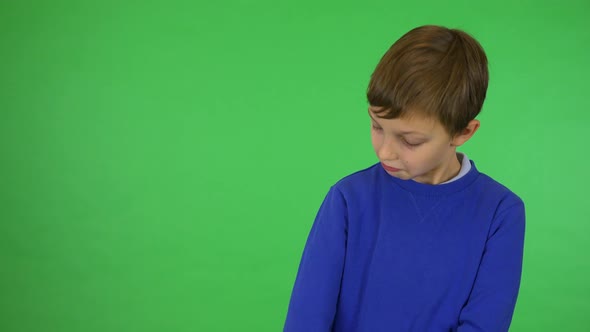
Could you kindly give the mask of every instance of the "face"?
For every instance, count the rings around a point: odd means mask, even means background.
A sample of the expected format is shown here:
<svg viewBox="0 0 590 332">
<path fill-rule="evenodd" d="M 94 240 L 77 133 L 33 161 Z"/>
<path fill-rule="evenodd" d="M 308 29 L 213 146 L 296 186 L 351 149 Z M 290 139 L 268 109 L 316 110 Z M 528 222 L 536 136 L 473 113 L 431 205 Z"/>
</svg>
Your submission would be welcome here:
<svg viewBox="0 0 590 332">
<path fill-rule="evenodd" d="M 372 143 L 377 156 L 383 167 L 390 175 L 404 180 L 411 179 L 418 182 L 428 184 L 436 184 L 444 182 L 455 176 L 460 171 L 460 164 L 456 156 L 456 146 L 464 143 L 452 138 L 437 120 L 416 116 L 408 118 L 386 119 L 381 119 L 372 111 L 377 109 L 370 107 L 369 114 L 372 123 L 371 132 Z"/>
</svg>

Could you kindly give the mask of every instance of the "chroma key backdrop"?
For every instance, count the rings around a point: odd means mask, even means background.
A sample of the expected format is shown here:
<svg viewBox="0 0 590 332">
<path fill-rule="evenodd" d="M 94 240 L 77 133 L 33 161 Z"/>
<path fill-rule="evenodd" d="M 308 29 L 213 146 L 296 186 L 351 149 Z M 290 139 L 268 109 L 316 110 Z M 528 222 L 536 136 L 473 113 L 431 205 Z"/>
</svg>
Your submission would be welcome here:
<svg viewBox="0 0 590 332">
<path fill-rule="evenodd" d="M 101 1 L 75 0 L 33 1 L 2 0 L 0 10 L 0 332 L 282 331 L 292 287 L 307 235 L 319 207 L 330 186 L 343 177 L 378 162 L 371 145 L 365 92 L 373 69 L 389 46 L 410 29 L 428 23 L 466 30 L 481 42 L 489 58 L 490 82 L 479 131 L 460 151 L 467 153 L 479 169 L 515 191 L 526 203 L 527 223 L 522 284 L 510 331 L 590 331 L 590 216 L 588 166 L 590 47 L 590 1 L 335 1 L 205 0 Z"/>
</svg>

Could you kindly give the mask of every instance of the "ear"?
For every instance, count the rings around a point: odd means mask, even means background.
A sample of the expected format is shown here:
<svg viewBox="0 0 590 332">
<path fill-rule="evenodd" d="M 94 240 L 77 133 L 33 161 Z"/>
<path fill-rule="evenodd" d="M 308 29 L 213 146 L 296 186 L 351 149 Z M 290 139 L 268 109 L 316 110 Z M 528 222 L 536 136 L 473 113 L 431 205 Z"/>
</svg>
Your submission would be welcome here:
<svg viewBox="0 0 590 332">
<path fill-rule="evenodd" d="M 475 119 L 470 121 L 466 127 L 459 133 L 454 136 L 451 142 L 452 147 L 453 146 L 461 146 L 471 138 L 479 128 L 480 126 L 480 121 Z"/>
</svg>

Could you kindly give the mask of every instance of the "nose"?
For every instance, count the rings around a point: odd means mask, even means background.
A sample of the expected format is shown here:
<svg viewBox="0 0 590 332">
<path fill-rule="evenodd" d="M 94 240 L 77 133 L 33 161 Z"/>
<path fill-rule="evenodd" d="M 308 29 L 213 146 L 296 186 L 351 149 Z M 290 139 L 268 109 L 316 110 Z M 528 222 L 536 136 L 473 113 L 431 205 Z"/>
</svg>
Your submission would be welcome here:
<svg viewBox="0 0 590 332">
<path fill-rule="evenodd" d="M 398 151 L 398 147 L 394 139 L 390 138 L 384 138 L 382 143 L 377 152 L 378 158 L 381 160 L 396 160 L 399 158 Z"/>
</svg>

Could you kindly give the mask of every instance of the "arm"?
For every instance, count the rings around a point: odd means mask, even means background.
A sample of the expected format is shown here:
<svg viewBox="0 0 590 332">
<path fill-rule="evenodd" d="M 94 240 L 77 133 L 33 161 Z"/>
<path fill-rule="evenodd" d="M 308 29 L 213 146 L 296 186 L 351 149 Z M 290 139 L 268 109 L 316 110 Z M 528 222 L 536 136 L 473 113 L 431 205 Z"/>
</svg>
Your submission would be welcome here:
<svg viewBox="0 0 590 332">
<path fill-rule="evenodd" d="M 522 267 L 525 226 L 525 214 L 523 201 L 518 200 L 518 202 L 499 212 L 497 216 L 493 221 L 475 282 L 468 300 L 460 314 L 457 332 L 501 332 L 508 331 L 512 318 L 519 290 Z"/>
<path fill-rule="evenodd" d="M 292 293 L 284 328 L 284 332 L 327 332 L 331 330 L 335 315 L 344 264 L 347 229 L 347 210 L 346 203 L 342 194 L 337 188 L 332 187 L 320 207 L 308 237 L 302 256 Z"/>
</svg>

